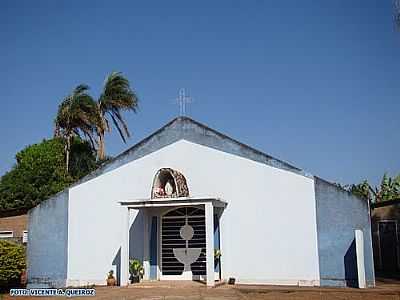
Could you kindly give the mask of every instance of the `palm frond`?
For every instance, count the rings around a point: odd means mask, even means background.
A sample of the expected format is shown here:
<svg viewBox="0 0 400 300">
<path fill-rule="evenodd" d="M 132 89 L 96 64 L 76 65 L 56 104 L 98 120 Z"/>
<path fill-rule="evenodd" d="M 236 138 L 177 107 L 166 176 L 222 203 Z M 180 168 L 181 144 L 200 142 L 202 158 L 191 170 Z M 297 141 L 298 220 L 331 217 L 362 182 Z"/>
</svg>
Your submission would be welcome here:
<svg viewBox="0 0 400 300">
<path fill-rule="evenodd" d="M 138 99 L 136 93 L 131 89 L 129 81 L 123 76 L 121 72 L 112 72 L 106 79 L 104 85 L 102 93 L 100 96 L 99 101 L 100 107 L 102 111 L 107 111 L 111 109 L 130 110 L 136 112 L 138 105 Z"/>
<path fill-rule="evenodd" d="M 122 115 L 119 110 L 114 110 L 109 113 L 114 116 L 122 127 L 123 127 L 124 135 L 125 133 L 126 137 L 130 137 L 130 133 L 126 122 L 123 118 Z M 115 122 L 114 123 L 115 125 Z"/>
<path fill-rule="evenodd" d="M 138 104 L 138 99 L 136 93 L 131 89 L 129 81 L 123 76 L 121 72 L 112 72 L 105 80 L 103 90 L 98 101 L 98 106 L 101 113 L 100 114 L 104 120 L 102 128 L 104 132 L 112 130 L 107 117 L 111 118 L 112 122 L 117 129 L 123 141 L 126 143 L 126 139 L 130 137 L 130 133 L 127 124 L 122 115 L 123 111 L 130 111 L 137 112 Z"/>
<path fill-rule="evenodd" d="M 81 136 L 81 132 L 85 136 L 92 140 L 95 135 L 99 119 L 97 109 L 97 105 L 93 98 L 88 93 L 89 88 L 87 85 L 81 84 L 74 89 L 71 94 L 64 98 L 59 107 L 55 122 L 55 126 L 57 135 L 69 137 L 74 135 Z"/>
<path fill-rule="evenodd" d="M 113 115 L 111 115 L 111 117 L 115 126 L 117 129 L 124 143 L 126 143 L 126 138 L 124 134 L 117 121 Z"/>
</svg>

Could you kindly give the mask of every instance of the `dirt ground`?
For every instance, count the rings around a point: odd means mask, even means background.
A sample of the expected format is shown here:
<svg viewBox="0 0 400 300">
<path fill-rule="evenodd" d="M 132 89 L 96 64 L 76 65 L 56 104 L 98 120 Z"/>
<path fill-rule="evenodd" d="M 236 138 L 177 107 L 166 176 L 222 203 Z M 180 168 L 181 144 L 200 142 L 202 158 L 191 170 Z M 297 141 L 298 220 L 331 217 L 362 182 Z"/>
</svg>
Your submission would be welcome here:
<svg viewBox="0 0 400 300">
<path fill-rule="evenodd" d="M 223 285 L 213 288 L 208 288 L 201 283 L 189 282 L 165 282 L 143 283 L 137 285 L 126 287 L 96 287 L 96 297 L 74 297 L 74 299 L 105 299 L 128 300 L 132 299 L 151 300 L 196 300 L 200 299 L 209 300 L 234 300 L 238 299 L 243 300 L 262 300 L 260 299 L 276 300 L 280 299 L 287 300 L 301 300 L 305 299 L 316 300 L 326 300 L 330 299 L 341 300 L 371 300 L 392 299 L 400 300 L 400 281 L 384 280 L 378 280 L 376 288 L 363 290 L 348 288 L 318 288 L 296 287 L 260 286 L 234 285 L 236 286 Z M 41 299 L 37 297 L 21 297 L 15 298 L 8 295 L 3 295 L 3 299 Z M 46 299 L 63 299 L 60 297 L 46 297 Z"/>
</svg>

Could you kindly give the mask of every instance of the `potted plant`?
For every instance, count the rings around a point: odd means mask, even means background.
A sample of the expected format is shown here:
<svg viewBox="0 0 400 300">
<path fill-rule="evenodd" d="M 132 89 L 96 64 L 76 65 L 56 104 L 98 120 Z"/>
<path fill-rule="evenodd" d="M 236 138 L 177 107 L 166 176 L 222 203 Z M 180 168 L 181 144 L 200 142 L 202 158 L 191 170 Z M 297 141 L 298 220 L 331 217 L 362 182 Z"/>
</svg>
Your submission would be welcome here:
<svg viewBox="0 0 400 300">
<path fill-rule="evenodd" d="M 138 259 L 133 259 L 131 260 L 130 261 L 129 269 L 131 277 L 130 278 L 131 283 L 139 283 L 144 274 L 144 269 L 141 263 Z"/>
<path fill-rule="evenodd" d="M 221 280 L 221 265 L 220 267 L 221 261 L 221 256 L 222 254 L 220 249 L 214 249 L 214 270 L 216 277 L 217 275 L 218 280 Z"/>
<path fill-rule="evenodd" d="M 20 276 L 20 283 L 22 287 L 25 287 L 27 283 L 27 273 L 25 269 L 23 269 Z"/>
<path fill-rule="evenodd" d="M 116 280 L 114 276 L 113 275 L 114 271 L 112 270 L 110 270 L 107 276 L 107 286 L 115 286 L 116 282 Z"/>
<path fill-rule="evenodd" d="M 221 250 L 219 249 L 214 249 L 214 264 L 216 268 L 218 264 L 219 264 L 220 260 L 222 253 L 221 255 Z"/>
</svg>

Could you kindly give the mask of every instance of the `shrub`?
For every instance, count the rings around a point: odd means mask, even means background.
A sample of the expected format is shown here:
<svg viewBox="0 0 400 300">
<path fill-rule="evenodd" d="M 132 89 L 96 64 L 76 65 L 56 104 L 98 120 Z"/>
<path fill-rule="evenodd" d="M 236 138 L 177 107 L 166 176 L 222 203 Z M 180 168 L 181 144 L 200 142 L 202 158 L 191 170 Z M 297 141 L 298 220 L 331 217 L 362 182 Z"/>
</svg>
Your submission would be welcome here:
<svg viewBox="0 0 400 300">
<path fill-rule="evenodd" d="M 22 271 L 26 268 L 25 253 L 25 248 L 21 245 L 16 244 L 5 240 L 0 240 L 0 286 L 8 286 L 18 284 L 20 283 L 20 278 Z"/>
<path fill-rule="evenodd" d="M 136 276 L 143 276 L 144 272 L 144 269 L 141 263 L 138 259 L 131 259 L 130 262 L 129 267 L 129 271 L 131 275 Z"/>
</svg>

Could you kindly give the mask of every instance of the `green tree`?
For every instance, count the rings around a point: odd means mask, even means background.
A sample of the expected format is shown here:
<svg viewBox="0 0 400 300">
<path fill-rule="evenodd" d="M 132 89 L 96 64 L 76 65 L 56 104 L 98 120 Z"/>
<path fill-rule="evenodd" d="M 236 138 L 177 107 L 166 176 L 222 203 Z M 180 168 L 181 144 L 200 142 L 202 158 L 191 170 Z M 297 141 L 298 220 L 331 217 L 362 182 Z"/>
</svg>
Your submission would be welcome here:
<svg viewBox="0 0 400 300">
<path fill-rule="evenodd" d="M 22 272 L 26 267 L 25 254 L 25 250 L 23 246 L 4 240 L 0 240 L 0 286 L 3 287 L 9 286 L 14 284 L 18 284 Z"/>
<path fill-rule="evenodd" d="M 72 93 L 65 98 L 59 106 L 55 122 L 55 136 L 65 138 L 65 152 L 66 168 L 68 173 L 69 168 L 71 148 L 72 139 L 76 136 L 82 137 L 82 135 L 88 139 L 93 147 L 95 147 L 95 139 L 94 137 L 97 125 L 100 124 L 99 116 L 96 103 L 88 93 L 89 86 L 85 85 L 79 85 L 74 89 Z"/>
<path fill-rule="evenodd" d="M 373 187 L 365 180 L 359 184 L 354 184 L 350 186 L 348 190 L 354 194 L 362 197 L 372 202 L 379 202 L 397 199 L 400 199 L 400 175 L 394 178 L 390 177 L 385 173 L 382 178 L 381 182 L 379 186 Z"/>
<path fill-rule="evenodd" d="M 134 91 L 131 89 L 129 81 L 119 72 L 113 72 L 106 78 L 102 92 L 97 102 L 98 106 L 99 120 L 101 121 L 97 124 L 98 144 L 98 158 L 101 160 L 105 159 L 105 140 L 104 142 L 105 133 L 111 131 L 110 121 L 112 122 L 117 129 L 122 139 L 126 143 L 126 138 L 130 137 L 130 133 L 127 124 L 123 118 L 122 113 L 125 111 L 131 111 L 136 112 L 138 107 L 138 98 Z"/>
<path fill-rule="evenodd" d="M 349 191 L 353 193 L 353 194 L 368 200 L 371 201 L 373 201 L 373 193 L 371 192 L 371 188 L 367 180 L 364 180 L 362 183 L 358 184 L 354 184 L 349 187 Z"/>
<path fill-rule="evenodd" d="M 381 183 L 379 187 L 375 187 L 374 194 L 376 203 L 377 202 L 386 201 L 396 199 L 400 199 L 400 175 L 394 178 L 389 177 L 386 173 L 385 173 L 381 181 Z"/>
<path fill-rule="evenodd" d="M 16 154 L 16 164 L 11 170 L 1 177 L 0 184 L 0 212 L 19 210 L 25 211 L 33 207 L 42 201 L 62 190 L 97 167 L 96 154 L 88 143 L 77 138 L 73 139 L 71 143 L 71 168 L 67 173 L 64 151 L 64 144 L 63 140 L 59 138 L 49 140 L 45 140 L 40 143 L 29 146 Z"/>
</svg>

